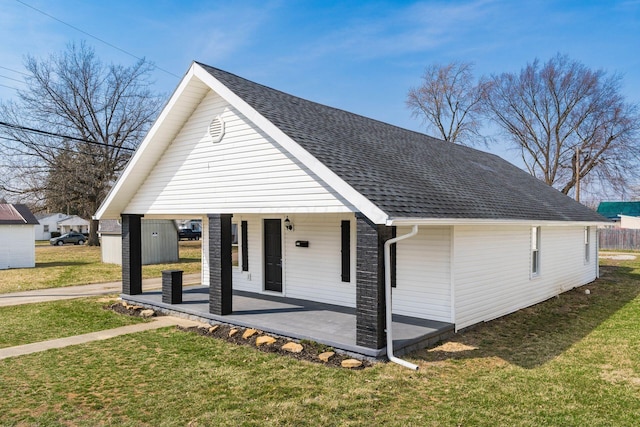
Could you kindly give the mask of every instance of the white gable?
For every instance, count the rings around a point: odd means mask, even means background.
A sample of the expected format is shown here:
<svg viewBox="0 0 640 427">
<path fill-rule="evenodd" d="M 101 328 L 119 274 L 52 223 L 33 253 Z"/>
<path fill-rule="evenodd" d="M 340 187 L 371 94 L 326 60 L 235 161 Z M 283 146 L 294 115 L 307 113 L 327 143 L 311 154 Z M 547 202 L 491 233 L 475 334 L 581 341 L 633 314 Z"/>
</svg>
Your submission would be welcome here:
<svg viewBox="0 0 640 427">
<path fill-rule="evenodd" d="M 378 223 L 384 223 L 388 216 L 340 178 L 198 65 L 194 63 L 96 214 L 97 219 L 116 219 L 123 213 L 162 217 L 203 215 L 207 213 L 264 213 L 279 212 L 296 213 L 347 212 L 360 211 Z M 209 133 L 209 127 L 218 115 L 224 120 L 223 136 L 219 142 L 214 142 Z"/>
<path fill-rule="evenodd" d="M 289 212 L 347 212 L 352 210 L 326 187 L 319 178 L 285 152 L 273 139 L 266 135 L 214 91 L 209 92 L 162 155 L 144 182 L 126 207 L 124 212 L 151 215 L 200 215 L 208 213 L 225 213 L 244 212 L 248 213 Z M 218 143 L 210 135 L 209 128 L 212 121 L 220 118 L 224 124 L 224 135 Z"/>
</svg>

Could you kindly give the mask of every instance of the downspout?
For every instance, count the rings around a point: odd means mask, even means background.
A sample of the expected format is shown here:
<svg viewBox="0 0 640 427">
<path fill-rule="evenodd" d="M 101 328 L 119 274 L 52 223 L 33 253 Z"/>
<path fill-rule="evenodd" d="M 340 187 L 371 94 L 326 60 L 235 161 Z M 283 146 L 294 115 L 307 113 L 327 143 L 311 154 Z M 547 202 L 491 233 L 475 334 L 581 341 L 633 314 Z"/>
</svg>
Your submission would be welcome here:
<svg viewBox="0 0 640 427">
<path fill-rule="evenodd" d="M 385 279 L 385 300 L 386 322 L 386 351 L 389 361 L 396 363 L 413 370 L 419 370 L 418 366 L 402 359 L 398 358 L 393 355 L 392 317 L 392 298 L 391 275 L 391 266 L 390 245 L 400 241 L 415 236 L 418 232 L 418 225 L 413 225 L 412 231 L 410 233 L 387 240 L 384 245 Z"/>
</svg>

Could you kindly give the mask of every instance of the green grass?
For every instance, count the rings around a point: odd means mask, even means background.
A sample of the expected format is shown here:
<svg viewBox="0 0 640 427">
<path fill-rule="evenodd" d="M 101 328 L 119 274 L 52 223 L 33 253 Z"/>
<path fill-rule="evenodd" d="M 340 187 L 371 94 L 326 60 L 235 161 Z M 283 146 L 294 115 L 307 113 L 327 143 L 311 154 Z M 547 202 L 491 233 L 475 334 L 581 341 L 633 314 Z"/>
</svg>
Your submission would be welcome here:
<svg viewBox="0 0 640 427">
<path fill-rule="evenodd" d="M 157 426 L 295 425 L 394 426 L 614 426 L 636 426 L 640 414 L 640 261 L 606 261 L 601 280 L 589 286 L 590 296 L 580 289 L 457 335 L 439 347 L 414 353 L 406 357 L 420 366 L 418 373 L 392 364 L 379 364 L 359 372 L 329 368 L 170 329 L 152 331 L 0 361 L 0 425 Z"/>
<path fill-rule="evenodd" d="M 108 310 L 102 310 L 103 306 L 115 301 L 115 297 L 100 297 L 96 298 L 75 299 L 4 307 L 0 307 L 0 348 L 14 346 L 109 329 L 141 322 L 141 318 L 122 316 Z"/>
<path fill-rule="evenodd" d="M 105 264 L 101 262 L 100 247 L 66 245 L 61 247 L 46 245 L 36 245 L 36 268 L 0 270 L 0 293 L 16 292 L 28 290 L 52 288 L 93 283 L 121 281 L 121 266 L 114 264 Z M 178 263 L 149 265 L 143 267 L 143 278 L 161 277 L 161 270 L 174 269 L 181 269 L 187 274 L 200 272 L 201 266 L 201 241 L 185 241 L 180 243 Z"/>
</svg>

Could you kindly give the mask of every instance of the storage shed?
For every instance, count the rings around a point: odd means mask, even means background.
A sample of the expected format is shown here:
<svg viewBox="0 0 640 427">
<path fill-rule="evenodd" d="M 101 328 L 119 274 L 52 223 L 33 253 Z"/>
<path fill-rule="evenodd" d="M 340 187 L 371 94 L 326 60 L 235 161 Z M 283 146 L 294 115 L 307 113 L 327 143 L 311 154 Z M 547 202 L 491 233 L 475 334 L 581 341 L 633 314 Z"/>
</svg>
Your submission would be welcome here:
<svg viewBox="0 0 640 427">
<path fill-rule="evenodd" d="M 142 265 L 177 262 L 179 259 L 178 236 L 176 227 L 174 221 L 170 220 L 142 220 Z M 119 221 L 115 220 L 102 220 L 99 224 L 99 234 L 101 242 L 102 263 L 122 264 L 122 227 Z"/>
<path fill-rule="evenodd" d="M 35 226 L 39 223 L 27 206 L 20 204 L 0 204 L 0 269 L 19 268 L 30 268 L 35 267 Z"/>
</svg>

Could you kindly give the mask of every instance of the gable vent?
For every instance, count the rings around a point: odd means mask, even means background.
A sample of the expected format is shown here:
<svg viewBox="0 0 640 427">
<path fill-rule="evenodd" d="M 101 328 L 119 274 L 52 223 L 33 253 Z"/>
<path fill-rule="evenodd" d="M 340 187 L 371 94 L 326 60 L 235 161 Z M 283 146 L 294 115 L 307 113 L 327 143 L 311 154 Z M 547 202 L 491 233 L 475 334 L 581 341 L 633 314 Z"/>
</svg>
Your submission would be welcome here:
<svg viewBox="0 0 640 427">
<path fill-rule="evenodd" d="M 225 125 L 223 120 L 220 116 L 216 116 L 211 122 L 209 126 L 209 133 L 212 139 L 212 142 L 215 143 L 220 142 L 224 135 L 225 131 Z"/>
</svg>

